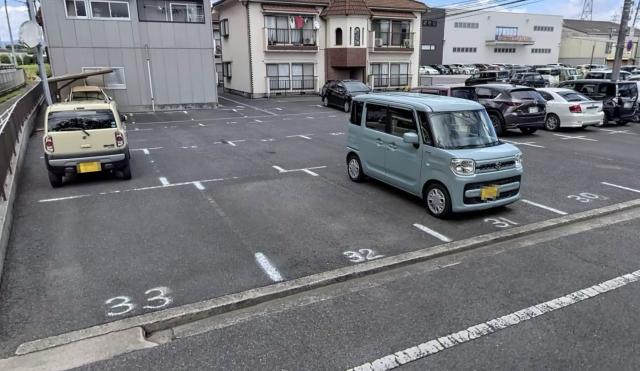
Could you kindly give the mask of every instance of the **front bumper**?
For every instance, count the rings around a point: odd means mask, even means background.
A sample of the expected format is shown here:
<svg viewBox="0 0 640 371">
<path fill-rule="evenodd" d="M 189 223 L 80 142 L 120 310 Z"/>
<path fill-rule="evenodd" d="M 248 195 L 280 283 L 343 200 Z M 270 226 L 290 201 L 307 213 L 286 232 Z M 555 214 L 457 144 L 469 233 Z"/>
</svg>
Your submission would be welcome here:
<svg viewBox="0 0 640 371">
<path fill-rule="evenodd" d="M 541 128 L 544 126 L 545 118 L 545 113 L 526 115 L 518 115 L 514 113 L 505 116 L 505 125 L 507 129 L 526 128 Z"/>
<path fill-rule="evenodd" d="M 520 189 L 523 170 L 514 168 L 508 170 L 498 171 L 490 173 L 477 174 L 471 177 L 457 177 L 461 180 L 464 179 L 464 182 L 456 182 L 455 190 L 451 190 L 452 204 L 452 211 L 457 212 L 465 212 L 488 209 L 502 206 L 510 204 L 520 199 Z M 493 200 L 481 200 L 480 195 L 482 186 L 491 186 L 496 184 L 499 190 L 498 197 Z"/>
<path fill-rule="evenodd" d="M 102 155 L 83 157 L 57 158 L 45 154 L 45 163 L 47 168 L 50 172 L 63 175 L 70 173 L 77 173 L 78 165 L 80 163 L 95 162 L 101 162 L 101 171 L 108 170 L 120 170 L 129 162 L 128 153 L 129 153 L 128 148 L 124 148 L 120 153 L 113 153 Z"/>
</svg>

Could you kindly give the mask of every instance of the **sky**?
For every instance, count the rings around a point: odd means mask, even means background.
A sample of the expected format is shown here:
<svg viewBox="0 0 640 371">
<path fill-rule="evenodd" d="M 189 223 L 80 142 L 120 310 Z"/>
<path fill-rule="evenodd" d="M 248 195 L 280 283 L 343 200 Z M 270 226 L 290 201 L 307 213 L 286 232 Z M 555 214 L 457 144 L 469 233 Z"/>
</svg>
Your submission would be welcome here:
<svg viewBox="0 0 640 371">
<path fill-rule="evenodd" d="M 491 6 L 497 6 L 488 10 L 497 10 L 524 13 L 522 12 L 546 14 L 561 15 L 565 18 L 572 19 L 579 19 L 582 11 L 583 0 L 542 0 L 525 0 L 519 3 L 503 6 L 500 5 L 514 0 L 477 0 L 473 2 L 462 0 L 425 0 L 426 4 L 433 7 L 440 7 L 448 5 L 462 7 L 466 9 L 481 8 Z M 615 12 L 620 15 L 622 8 L 623 0 L 594 0 L 592 20 L 610 21 Z M 28 19 L 27 7 L 21 2 L 13 0 L 8 0 L 8 11 L 14 38 L 16 41 L 18 38 L 18 30 L 20 25 Z M 5 42 L 10 41 L 4 6 L 0 7 L 0 40 Z"/>
</svg>

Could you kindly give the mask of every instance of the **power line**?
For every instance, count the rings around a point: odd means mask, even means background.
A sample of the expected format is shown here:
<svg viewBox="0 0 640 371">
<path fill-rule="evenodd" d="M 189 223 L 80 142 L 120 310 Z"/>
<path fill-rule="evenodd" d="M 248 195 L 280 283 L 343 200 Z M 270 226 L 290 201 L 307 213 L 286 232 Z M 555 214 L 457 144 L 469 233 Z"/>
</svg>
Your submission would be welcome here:
<svg viewBox="0 0 640 371">
<path fill-rule="evenodd" d="M 447 5 L 447 9 L 446 7 L 441 9 L 457 11 L 458 10 L 465 10 L 469 9 L 470 10 L 480 5 L 486 5 L 486 3 L 484 3 L 484 4 L 479 1 L 475 0 L 469 2 L 470 4 L 453 8 L 448 7 L 449 6 L 455 4 L 455 3 Z M 496 6 L 495 4 L 499 4 L 499 3 L 508 1 L 510 0 L 495 0 L 497 1 L 492 1 L 492 6 Z M 425 20 L 434 20 L 437 18 L 429 18 L 425 17 Z M 436 14 L 435 17 L 437 17 L 441 18 L 442 16 Z M 462 2 L 458 4 L 462 4 L 467 2 Z M 527 0 L 522 0 L 525 1 Z"/>
<path fill-rule="evenodd" d="M 545 0 L 536 0 L 532 1 L 524 0 L 513 0 L 515 1 L 510 1 L 503 4 L 496 4 L 482 8 L 469 10 L 461 12 L 454 14 L 448 14 L 435 18 L 427 18 L 427 20 L 435 20 L 450 19 L 452 20 L 465 18 L 470 17 L 477 14 L 473 14 L 467 15 L 466 14 L 478 12 L 498 7 L 502 9 L 508 9 L 526 5 L 524 6 L 540 2 Z M 505 5 L 510 5 L 512 4 L 519 4 L 509 7 L 505 7 Z M 500 1 L 506 1 L 502 0 Z"/>
</svg>

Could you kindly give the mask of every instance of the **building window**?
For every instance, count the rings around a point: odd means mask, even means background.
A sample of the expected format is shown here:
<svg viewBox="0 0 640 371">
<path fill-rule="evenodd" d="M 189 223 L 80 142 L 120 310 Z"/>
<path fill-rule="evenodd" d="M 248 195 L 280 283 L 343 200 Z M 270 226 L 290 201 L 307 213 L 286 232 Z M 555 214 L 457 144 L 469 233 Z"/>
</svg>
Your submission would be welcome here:
<svg viewBox="0 0 640 371">
<path fill-rule="evenodd" d="M 229 20 L 225 19 L 220 22 L 220 26 L 221 34 L 223 37 L 228 37 L 229 35 L 229 28 L 228 21 Z"/>
<path fill-rule="evenodd" d="M 536 53 L 549 54 L 551 53 L 551 49 L 547 48 L 532 48 L 531 51 L 532 53 Z"/>
<path fill-rule="evenodd" d="M 477 52 L 477 48 L 475 47 L 453 47 L 453 52 L 456 53 L 475 53 Z"/>
<path fill-rule="evenodd" d="M 69 18 L 87 18 L 86 4 L 84 0 L 66 0 L 65 2 L 66 16 Z"/>
<path fill-rule="evenodd" d="M 280 43 L 284 44 L 289 43 L 289 22 L 287 16 L 265 16 L 265 23 L 267 30 L 269 43 L 273 45 Z"/>
<path fill-rule="evenodd" d="M 266 65 L 270 91 L 285 90 L 290 90 L 290 65 L 287 63 L 282 63 L 280 64 L 268 64 Z"/>
<path fill-rule="evenodd" d="M 82 67 L 82 72 L 92 72 L 97 71 L 103 69 L 111 68 L 113 72 L 105 74 L 92 76 L 86 78 L 85 81 L 86 85 L 97 86 L 102 87 L 106 89 L 126 89 L 126 85 L 124 69 L 123 67 Z"/>
<path fill-rule="evenodd" d="M 431 20 L 423 20 L 422 23 L 423 26 L 426 27 L 437 27 L 437 21 Z"/>
<path fill-rule="evenodd" d="M 372 23 L 372 27 L 375 33 L 377 41 L 376 42 L 376 46 L 405 46 L 405 40 L 411 40 L 412 35 L 411 30 L 411 22 L 409 21 L 374 20 Z"/>
<path fill-rule="evenodd" d="M 170 6 L 170 22 L 193 23 L 204 23 L 204 13 L 202 5 L 192 4 L 187 4 L 171 3 Z"/>
<path fill-rule="evenodd" d="M 217 63 L 216 65 L 217 79 L 218 85 L 222 85 L 223 79 L 223 67 L 221 63 Z"/>
<path fill-rule="evenodd" d="M 390 66 L 390 86 L 407 86 L 409 83 L 409 73 L 408 75 L 409 67 L 408 69 L 409 64 L 405 63 L 393 64 L 393 62 Z"/>
<path fill-rule="evenodd" d="M 373 79 L 374 87 L 383 86 L 388 86 L 389 64 L 383 63 L 377 64 L 371 64 L 371 74 Z"/>
<path fill-rule="evenodd" d="M 515 53 L 515 48 L 494 48 L 494 53 Z"/>
<path fill-rule="evenodd" d="M 336 28 L 335 33 L 335 44 L 338 45 L 342 45 L 342 29 L 340 28 Z"/>
<path fill-rule="evenodd" d="M 455 22 L 454 24 L 454 28 L 459 28 L 474 29 L 478 29 L 479 27 L 479 23 L 461 22 Z"/>
<path fill-rule="evenodd" d="M 221 35 L 219 30 L 214 30 L 213 33 L 214 38 L 215 50 L 216 54 L 220 54 L 221 52 Z"/>
<path fill-rule="evenodd" d="M 497 26 L 495 29 L 495 35 L 497 40 L 499 36 L 517 36 L 518 34 L 518 28 L 516 27 L 507 27 Z"/>
<path fill-rule="evenodd" d="M 230 79 L 232 76 L 231 62 L 223 62 L 223 76 Z"/>
<path fill-rule="evenodd" d="M 356 27 L 354 31 L 354 46 L 360 46 L 361 42 L 360 41 L 360 28 Z"/>
<path fill-rule="evenodd" d="M 202 0 L 144 0 L 142 1 L 136 1 L 137 5 L 138 17 L 140 21 L 149 22 L 189 23 L 197 23 L 204 24 L 204 8 Z"/>
<path fill-rule="evenodd" d="M 291 67 L 292 83 L 292 90 L 313 90 L 315 85 L 314 70 L 314 63 L 292 63 Z"/>
<path fill-rule="evenodd" d="M 555 31 L 554 30 L 554 27 L 552 26 L 534 26 L 534 31 L 551 32 Z"/>
<path fill-rule="evenodd" d="M 431 44 L 424 44 L 421 46 L 421 50 L 426 51 L 434 51 L 436 50 L 436 46 Z"/>
<path fill-rule="evenodd" d="M 605 54 L 610 54 L 612 53 L 612 49 L 613 43 L 611 42 L 607 42 L 605 48 Z"/>
<path fill-rule="evenodd" d="M 107 19 L 130 19 L 129 12 L 129 4 L 126 2 L 104 1 L 91 1 L 90 4 L 91 8 L 91 12 L 92 18 Z"/>
</svg>

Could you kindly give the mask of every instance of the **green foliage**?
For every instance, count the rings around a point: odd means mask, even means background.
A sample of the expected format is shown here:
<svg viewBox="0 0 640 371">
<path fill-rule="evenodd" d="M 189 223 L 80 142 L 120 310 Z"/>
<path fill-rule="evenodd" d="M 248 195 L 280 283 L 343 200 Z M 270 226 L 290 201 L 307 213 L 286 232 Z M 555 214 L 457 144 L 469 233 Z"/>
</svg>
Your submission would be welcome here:
<svg viewBox="0 0 640 371">
<path fill-rule="evenodd" d="M 22 65 L 23 63 L 23 59 L 19 56 L 21 55 L 17 55 L 15 56 L 17 65 Z"/>
<path fill-rule="evenodd" d="M 23 58 L 23 64 L 26 65 L 32 64 L 36 62 L 33 57 L 29 56 L 30 55 L 25 55 Z"/>
<path fill-rule="evenodd" d="M 6 64 L 10 64 L 12 63 L 9 56 L 7 54 L 4 54 L 0 55 L 0 63 Z"/>
</svg>

